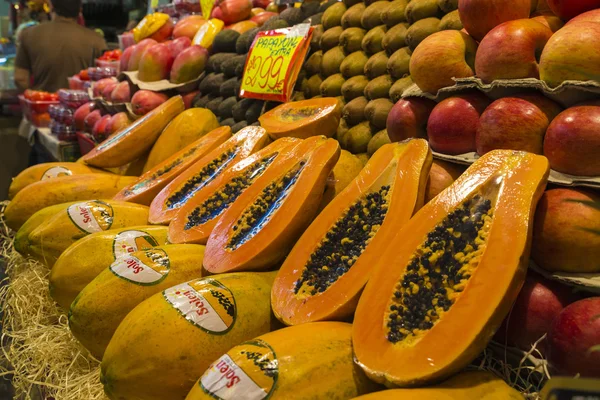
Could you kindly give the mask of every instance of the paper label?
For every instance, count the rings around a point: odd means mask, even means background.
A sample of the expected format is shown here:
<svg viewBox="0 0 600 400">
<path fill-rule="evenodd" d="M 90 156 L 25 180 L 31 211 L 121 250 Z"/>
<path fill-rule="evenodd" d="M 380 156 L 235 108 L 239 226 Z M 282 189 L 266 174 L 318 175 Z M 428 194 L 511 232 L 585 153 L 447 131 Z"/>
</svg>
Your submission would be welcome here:
<svg viewBox="0 0 600 400">
<path fill-rule="evenodd" d="M 66 176 L 70 176 L 72 175 L 72 171 L 65 167 L 61 166 L 55 166 L 45 171 L 40 180 L 42 181 L 48 179 Z"/>
<path fill-rule="evenodd" d="M 170 263 L 168 255 L 164 250 L 151 248 L 147 250 L 138 252 L 134 255 L 121 257 L 111 264 L 110 269 L 115 275 L 130 282 L 142 285 L 154 285 L 159 283 L 166 278 L 170 269 Z"/>
<path fill-rule="evenodd" d="M 67 209 L 67 213 L 72 222 L 81 230 L 87 233 L 93 233 L 108 230 L 111 226 L 113 222 L 114 212 L 111 205 L 99 200 L 95 200 L 72 205 Z"/>
<path fill-rule="evenodd" d="M 199 384 L 203 391 L 215 398 L 225 400 L 264 400 L 273 392 L 278 376 L 278 363 L 276 355 L 272 348 L 265 342 L 260 339 L 256 339 L 235 347 L 211 365 L 201 378 Z"/>
<path fill-rule="evenodd" d="M 158 241 L 151 235 L 146 232 L 137 230 L 126 230 L 128 231 L 119 232 L 115 237 L 113 244 L 113 250 L 114 258 L 117 259 L 124 256 L 139 250 L 143 250 L 158 246 Z"/>
<path fill-rule="evenodd" d="M 223 334 L 227 332 L 232 328 L 236 318 L 236 309 L 235 300 L 230 290 L 216 280 L 209 278 L 188 282 L 168 289 L 163 292 L 165 299 L 185 317 L 189 321 L 196 326 L 209 333 L 216 334 Z"/>
</svg>

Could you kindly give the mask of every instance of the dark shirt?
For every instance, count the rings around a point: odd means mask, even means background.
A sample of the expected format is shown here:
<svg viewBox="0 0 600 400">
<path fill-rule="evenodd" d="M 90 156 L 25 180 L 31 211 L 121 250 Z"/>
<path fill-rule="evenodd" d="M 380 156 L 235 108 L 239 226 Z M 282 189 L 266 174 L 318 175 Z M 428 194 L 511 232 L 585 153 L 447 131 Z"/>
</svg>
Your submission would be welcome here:
<svg viewBox="0 0 600 400">
<path fill-rule="evenodd" d="M 100 35 L 93 31 L 79 25 L 73 20 L 58 17 L 54 20 L 27 29 L 22 32 L 20 45 L 17 51 L 15 66 L 29 71 L 33 79 L 33 89 L 54 92 L 62 88 L 68 88 L 68 78 L 93 65 L 94 59 L 100 56 L 107 48 L 106 42 Z"/>
</svg>

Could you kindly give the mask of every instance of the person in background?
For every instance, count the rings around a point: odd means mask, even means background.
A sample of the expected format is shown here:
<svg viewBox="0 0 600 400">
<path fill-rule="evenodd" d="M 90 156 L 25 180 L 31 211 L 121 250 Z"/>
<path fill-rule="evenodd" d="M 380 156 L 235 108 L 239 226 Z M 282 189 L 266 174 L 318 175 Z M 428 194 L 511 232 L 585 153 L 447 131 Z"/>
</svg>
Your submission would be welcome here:
<svg viewBox="0 0 600 400">
<path fill-rule="evenodd" d="M 51 0 L 52 21 L 23 30 L 20 36 L 21 43 L 17 50 L 17 54 L 15 62 L 15 83 L 20 90 L 30 89 L 54 92 L 62 88 L 68 88 L 68 82 L 67 78 L 93 65 L 94 59 L 98 57 L 108 48 L 104 39 L 95 32 L 76 23 L 82 7 L 82 0 Z"/>
</svg>

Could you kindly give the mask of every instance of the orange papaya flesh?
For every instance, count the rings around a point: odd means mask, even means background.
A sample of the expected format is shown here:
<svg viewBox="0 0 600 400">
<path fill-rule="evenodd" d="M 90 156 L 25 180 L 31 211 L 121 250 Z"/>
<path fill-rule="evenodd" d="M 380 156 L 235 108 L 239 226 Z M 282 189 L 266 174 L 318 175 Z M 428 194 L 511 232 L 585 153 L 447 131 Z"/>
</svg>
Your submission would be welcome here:
<svg viewBox="0 0 600 400">
<path fill-rule="evenodd" d="M 204 268 L 212 273 L 218 273 L 238 271 L 265 270 L 272 268 L 286 256 L 295 242 L 316 216 L 328 176 L 339 158 L 340 150 L 338 141 L 321 136 L 316 136 L 305 140 L 279 160 L 239 197 L 220 218 L 208 240 L 204 261 Z"/>
<path fill-rule="evenodd" d="M 524 281 L 529 257 L 532 225 L 536 205 L 546 185 L 549 169 L 547 158 L 528 153 L 508 150 L 495 150 L 481 157 L 453 184 L 421 209 L 397 234 L 369 280 L 358 303 L 353 326 L 353 345 L 357 362 L 372 380 L 391 386 L 415 386 L 441 380 L 457 372 L 467 365 L 483 350 L 510 309 Z"/>
<path fill-rule="evenodd" d="M 196 193 L 177 213 L 169 225 L 169 242 L 174 243 L 189 243 L 206 244 L 211 233 L 219 218 L 239 196 L 272 166 L 275 160 L 288 152 L 295 144 L 299 143 L 300 139 L 288 138 L 282 138 L 274 142 L 252 155 L 236 164 L 212 182 Z"/>
<path fill-rule="evenodd" d="M 304 139 L 312 136 L 321 135 L 331 137 L 336 133 L 342 113 L 342 106 L 337 98 L 330 97 L 328 98 L 319 98 L 294 102 L 285 103 L 273 109 L 259 117 L 260 125 L 266 129 L 271 138 L 275 139 L 283 137 L 294 137 Z"/>
<path fill-rule="evenodd" d="M 159 192 L 150 205 L 149 223 L 154 224 L 168 224 L 175 216 L 179 209 L 185 205 L 198 191 L 216 179 L 228 169 L 236 163 L 264 147 L 270 139 L 262 127 L 251 126 L 243 129 L 188 168 Z"/>
<path fill-rule="evenodd" d="M 174 179 L 190 166 L 230 138 L 231 136 L 231 129 L 227 125 L 216 129 L 199 139 L 151 169 L 141 176 L 137 182 L 125 188 L 114 197 L 115 200 L 127 201 L 145 205 L 149 205 L 157 194 L 170 182 Z"/>
<path fill-rule="evenodd" d="M 161 105 L 127 127 L 115 133 L 102 143 L 95 147 L 93 150 L 83 157 L 85 163 L 97 167 L 106 168 L 119 167 L 134 161 L 147 152 L 158 138 L 168 123 L 185 109 L 183 101 L 181 96 L 176 96 L 171 98 Z"/>
<path fill-rule="evenodd" d="M 384 145 L 372 157 L 356 179 L 322 211 L 298 241 L 280 269 L 274 284 L 272 294 L 272 307 L 277 318 L 288 325 L 292 325 L 325 320 L 343 320 L 351 316 L 355 309 L 361 292 L 368 280 L 370 274 L 381 261 L 381 255 L 397 232 L 423 204 L 426 185 L 432 161 L 432 155 L 427 142 L 421 139 Z"/>
</svg>

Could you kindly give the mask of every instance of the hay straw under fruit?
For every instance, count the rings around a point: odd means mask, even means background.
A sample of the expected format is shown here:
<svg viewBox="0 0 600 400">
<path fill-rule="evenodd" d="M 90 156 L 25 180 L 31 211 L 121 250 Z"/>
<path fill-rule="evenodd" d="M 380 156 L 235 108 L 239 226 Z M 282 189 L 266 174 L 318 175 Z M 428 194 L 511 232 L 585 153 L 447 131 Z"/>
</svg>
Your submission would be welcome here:
<svg viewBox="0 0 600 400">
<path fill-rule="evenodd" d="M 51 298 L 48 289 L 48 268 L 39 262 L 24 258 L 15 251 L 12 245 L 13 237 L 9 229 L 2 223 L 0 227 L 0 255 L 6 263 L 6 272 L 8 281 L 0 290 L 0 300 L 3 312 L 2 331 L 2 351 L 0 362 L 0 376 L 11 376 L 16 398 L 22 399 L 53 398 L 57 400 L 106 400 L 99 378 L 99 363 L 77 341 L 69 331 L 67 317 Z M 3 213 L 0 209 L 0 221 Z"/>
</svg>

